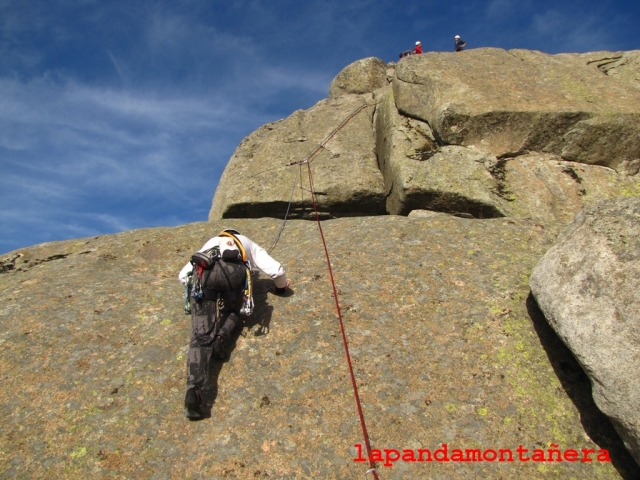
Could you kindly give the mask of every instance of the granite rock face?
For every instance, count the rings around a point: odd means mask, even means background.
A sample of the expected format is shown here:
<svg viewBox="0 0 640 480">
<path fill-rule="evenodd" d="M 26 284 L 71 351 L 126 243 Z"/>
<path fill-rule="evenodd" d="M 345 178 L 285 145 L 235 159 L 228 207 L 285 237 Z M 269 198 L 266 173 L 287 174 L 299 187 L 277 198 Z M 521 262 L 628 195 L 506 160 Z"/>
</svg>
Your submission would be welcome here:
<svg viewBox="0 0 640 480">
<path fill-rule="evenodd" d="M 640 96 L 623 76 L 610 76 L 587 64 L 584 57 L 576 55 L 550 55 L 535 51 L 486 48 L 457 53 L 429 53 L 407 58 L 398 64 L 393 86 L 396 105 L 401 113 L 429 123 L 442 143 L 478 147 L 499 157 L 513 156 L 532 151 L 555 153 L 565 160 L 615 167 L 640 158 Z"/>
<path fill-rule="evenodd" d="M 476 218 L 488 218 L 505 216 L 567 222 L 584 206 L 597 201 L 622 195 L 640 195 L 639 177 L 616 172 L 610 168 L 566 161 L 556 154 L 532 153 L 499 159 L 494 155 L 475 147 L 453 146 L 439 146 L 428 123 L 401 115 L 395 107 L 393 93 L 386 90 L 377 92 L 376 99 L 378 103 L 375 119 L 378 162 L 384 178 L 387 198 L 386 207 L 388 213 L 406 215 L 414 209 L 428 209 L 457 215 L 462 214 Z"/>
<path fill-rule="evenodd" d="M 467 213 L 480 218 L 503 216 L 500 211 L 495 209 L 491 194 L 497 187 L 496 181 L 484 166 L 483 161 L 487 155 L 482 152 L 467 148 L 453 146 L 439 147 L 431 129 L 427 123 L 400 115 L 397 110 L 391 92 L 387 90 L 381 97 L 375 118 L 378 161 L 385 181 L 386 209 L 391 214 L 408 215 L 413 209 L 424 209 L 454 213 Z"/>
<path fill-rule="evenodd" d="M 550 324 L 574 354 L 591 380 L 595 402 L 602 411 L 608 415 L 636 460 L 640 463 L 640 376 L 636 368 L 640 363 L 640 221 L 640 198 L 610 200 L 585 208 L 561 234 L 556 245 L 548 251 L 535 268 L 530 281 L 532 292 Z"/>
<path fill-rule="evenodd" d="M 335 174 L 320 162 L 312 167 L 333 179 L 332 189 L 323 189 L 321 214 L 327 218 L 362 214 L 408 215 L 413 219 L 439 221 L 446 214 L 470 219 L 503 218 L 514 220 L 532 219 L 544 228 L 566 226 L 580 210 L 611 198 L 640 197 L 640 52 L 602 52 L 550 55 L 535 51 L 488 49 L 451 53 L 429 53 L 408 57 L 385 67 L 373 58 L 350 64 L 331 84 L 330 98 L 305 112 L 296 112 L 278 125 L 278 135 L 265 136 L 264 127 L 242 143 L 230 163 L 215 196 L 210 220 L 247 216 L 283 216 L 287 195 L 284 189 L 277 194 L 277 207 L 270 189 L 292 184 L 255 171 L 250 187 L 229 195 L 231 181 L 253 164 L 268 165 L 276 151 L 290 152 L 287 138 L 307 139 L 306 132 L 315 129 L 313 117 L 330 108 L 337 113 L 324 121 L 322 134 L 313 134 L 314 144 L 330 132 L 336 133 L 332 140 L 356 152 L 367 151 L 365 164 L 372 180 L 359 184 L 342 166 L 334 165 Z M 623 421 L 616 410 L 606 405 L 602 409 L 609 415 L 635 456 L 638 448 L 628 414 Z M 292 201 L 293 217 L 309 218 L 309 201 Z M 287 160 L 308 156 L 312 145 L 305 145 Z M 348 120 L 353 107 L 367 102 L 366 111 Z M 362 139 L 355 148 L 348 144 L 350 135 Z M 550 297 L 556 293 L 554 284 L 544 286 Z M 373 207 L 362 208 L 361 198 L 366 198 Z M 605 397 L 602 389 L 597 400 L 600 405 Z M 345 120 L 344 129 L 333 131 Z"/>
<path fill-rule="evenodd" d="M 606 199 L 622 197 L 640 197 L 640 175 L 629 176 L 615 172 L 610 168 L 565 161 L 557 155 L 532 153 L 514 158 L 501 160 L 496 165 L 489 167 L 499 182 L 498 192 L 499 200 L 496 205 L 505 216 L 521 218 L 535 218 L 547 221 L 555 221 L 566 224 L 584 207 Z"/>
<path fill-rule="evenodd" d="M 288 223 L 272 254 L 286 268 L 294 292 L 281 298 L 271 294 L 272 281 L 261 274 L 254 279 L 256 309 L 233 345 L 228 362 L 213 362 L 205 395 L 211 418 L 191 423 L 183 415 L 186 356 L 191 329 L 189 317 L 183 314 L 182 292 L 176 275 L 193 251 L 224 227 L 232 226 L 267 248 L 273 242 L 282 221 L 265 218 L 191 224 L 173 228 L 147 229 L 35 246 L 0 256 L 0 424 L 0 476 L 4 479 L 45 478 L 267 478 L 272 479 L 363 478 L 368 466 L 355 460 L 362 437 L 324 253 L 315 222 L 296 220 Z M 530 220 L 498 219 L 474 220 L 439 214 L 428 218 L 393 216 L 342 218 L 322 221 L 355 374 L 373 449 L 439 449 L 512 449 L 517 459 L 512 462 L 395 462 L 392 467 L 377 462 L 380 479 L 559 478 L 636 478 L 640 472 L 607 419 L 593 406 L 588 380 L 529 298 L 528 276 L 538 260 L 553 244 L 559 229 Z M 565 449 L 609 450 L 612 462 L 549 462 L 518 462 L 516 448 L 546 449 L 551 442 Z"/>
<path fill-rule="evenodd" d="M 617 78 L 625 81 L 636 88 L 640 88 L 640 51 L 619 52 L 590 52 L 576 55 L 588 65 L 596 68 L 603 73 L 609 76 Z M 569 54 L 559 54 L 558 57 L 562 57 Z"/>
<path fill-rule="evenodd" d="M 262 127 L 243 141 L 228 164 L 215 196 L 209 219 L 273 216 L 283 218 L 291 193 L 296 168 L 284 166 L 312 154 L 327 135 L 336 133 L 314 161 L 322 184 L 318 196 L 324 218 L 368 214 L 409 214 L 413 209 L 430 210 L 476 218 L 508 216 L 567 222 L 584 206 L 609 197 L 640 195 L 640 109 L 638 52 L 603 52 L 551 55 L 525 50 L 478 49 L 457 53 L 429 53 L 408 57 L 395 64 L 384 65 L 380 59 L 366 58 L 347 66 L 331 83 L 330 98 L 305 111 L 297 111 L 285 120 Z M 300 184 L 295 189 L 292 213 L 296 218 L 306 218 L 311 208 L 307 186 Z M 365 103 L 370 106 L 350 119 L 355 107 Z"/>
<path fill-rule="evenodd" d="M 374 110 L 372 96 L 344 95 L 322 101 L 307 111 L 298 110 L 286 119 L 262 127 L 243 140 L 230 160 L 220 180 L 209 216 L 210 220 L 224 218 L 254 218 L 267 216 L 283 218 L 291 199 L 290 218 L 307 218 L 313 211 L 309 190 L 309 177 L 306 165 L 289 165 L 307 159 L 313 152 L 318 153 L 308 160 L 313 164 L 313 182 L 320 212 L 326 217 L 385 214 L 383 177 L 377 165 L 372 118 Z M 336 135 L 320 146 L 343 120 L 365 105 Z"/>
</svg>

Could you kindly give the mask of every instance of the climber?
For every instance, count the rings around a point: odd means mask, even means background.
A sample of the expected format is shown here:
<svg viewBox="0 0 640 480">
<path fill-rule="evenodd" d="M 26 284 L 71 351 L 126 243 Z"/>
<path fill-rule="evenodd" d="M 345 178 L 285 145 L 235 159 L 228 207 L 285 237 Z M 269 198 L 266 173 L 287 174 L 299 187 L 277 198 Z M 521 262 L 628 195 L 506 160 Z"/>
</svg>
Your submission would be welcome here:
<svg viewBox="0 0 640 480">
<path fill-rule="evenodd" d="M 461 39 L 459 35 L 457 35 L 454 37 L 455 41 L 455 50 L 456 52 L 463 51 L 463 49 L 466 45 L 466 42 L 465 42 Z"/>
<path fill-rule="evenodd" d="M 421 43 L 420 41 L 416 41 L 415 45 L 416 45 L 414 49 L 410 50 L 403 51 L 403 52 L 399 54 L 399 58 L 401 59 L 408 56 L 416 54 L 422 54 L 422 48 Z"/>
<path fill-rule="evenodd" d="M 202 418 L 201 406 L 202 398 L 201 389 L 206 383 L 210 359 L 213 354 L 217 358 L 226 358 L 225 346 L 229 341 L 232 333 L 240 323 L 240 304 L 244 285 L 235 285 L 232 272 L 228 295 L 223 297 L 217 292 L 213 292 L 206 288 L 206 281 L 202 286 L 200 299 L 193 290 L 191 300 L 192 332 L 187 362 L 187 390 L 185 398 L 185 416 L 190 419 Z M 239 257 L 250 267 L 254 265 L 273 279 L 275 286 L 274 294 L 286 295 L 289 285 L 284 268 L 267 253 L 264 249 L 247 237 L 232 229 L 225 229 L 219 235 L 208 240 L 198 252 L 207 252 L 217 247 L 222 252 L 223 248 L 236 249 Z M 179 271 L 178 280 L 186 286 L 190 276 L 195 276 L 193 263 L 189 262 Z M 219 308 L 219 327 L 216 332 L 216 312 Z M 218 299 L 222 300 L 220 307 Z"/>
</svg>

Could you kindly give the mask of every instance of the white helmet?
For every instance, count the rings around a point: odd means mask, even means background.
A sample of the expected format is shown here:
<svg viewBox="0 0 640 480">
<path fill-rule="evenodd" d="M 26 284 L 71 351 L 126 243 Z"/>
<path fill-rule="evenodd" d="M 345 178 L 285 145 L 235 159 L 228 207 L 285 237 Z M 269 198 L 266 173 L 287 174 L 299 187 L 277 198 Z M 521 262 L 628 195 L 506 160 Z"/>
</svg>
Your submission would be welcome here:
<svg viewBox="0 0 640 480">
<path fill-rule="evenodd" d="M 460 37 L 461 36 L 457 35 L 453 38 L 458 39 L 460 39 Z"/>
<path fill-rule="evenodd" d="M 416 46 L 421 44 L 421 42 L 420 41 L 416 41 L 416 44 L 415 42 Z"/>
</svg>

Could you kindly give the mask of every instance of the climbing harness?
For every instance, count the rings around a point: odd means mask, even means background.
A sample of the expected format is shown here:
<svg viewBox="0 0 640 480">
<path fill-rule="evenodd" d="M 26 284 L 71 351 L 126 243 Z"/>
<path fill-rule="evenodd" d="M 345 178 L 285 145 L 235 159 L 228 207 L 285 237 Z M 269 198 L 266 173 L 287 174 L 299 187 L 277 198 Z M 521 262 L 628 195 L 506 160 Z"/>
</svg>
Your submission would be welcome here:
<svg viewBox="0 0 640 480">
<path fill-rule="evenodd" d="M 239 310 L 241 317 L 249 317 L 252 313 L 255 305 L 253 298 L 253 288 L 252 267 L 250 262 L 248 259 L 244 246 L 240 240 L 229 230 L 224 230 L 218 235 L 222 237 L 228 237 L 232 239 L 240 252 L 242 260 L 247 270 L 243 292 L 242 304 Z"/>
</svg>

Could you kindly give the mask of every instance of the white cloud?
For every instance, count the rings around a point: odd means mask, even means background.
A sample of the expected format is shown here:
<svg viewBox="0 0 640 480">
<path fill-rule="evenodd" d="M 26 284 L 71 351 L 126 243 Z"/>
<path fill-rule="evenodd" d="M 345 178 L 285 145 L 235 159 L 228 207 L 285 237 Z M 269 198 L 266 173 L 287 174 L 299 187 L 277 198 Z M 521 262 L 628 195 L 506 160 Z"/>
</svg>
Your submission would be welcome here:
<svg viewBox="0 0 640 480">
<path fill-rule="evenodd" d="M 260 85 L 267 88 L 272 91 L 277 90 L 285 90 L 295 88 L 317 94 L 328 95 L 328 90 L 332 77 L 326 72 L 297 71 L 293 68 L 272 66 L 266 66 L 261 73 L 260 78 Z"/>
<path fill-rule="evenodd" d="M 516 10 L 521 10 L 525 6 L 524 2 L 513 0 L 491 0 L 486 7 L 486 13 L 489 18 L 493 20 L 501 20 L 509 17 Z"/>
<path fill-rule="evenodd" d="M 38 223 L 47 224 L 50 217 L 56 219 L 64 230 L 65 218 L 83 210 L 100 213 L 101 204 L 105 199 L 116 202 L 145 202 L 180 201 L 197 202 L 193 192 L 204 191 L 211 195 L 210 181 L 216 181 L 238 140 L 216 142 L 222 149 L 207 152 L 199 143 L 212 145 L 211 137 L 222 136 L 241 138 L 245 120 L 261 123 L 259 116 L 250 114 L 242 104 L 232 104 L 225 99 L 190 96 L 163 98 L 149 94 L 89 87 L 72 82 L 62 85 L 41 81 L 24 84 L 12 79 L 2 79 L 0 83 L 0 165 L 1 181 L 0 206 L 5 220 L 9 221 L 7 214 L 19 205 L 30 213 L 30 217 L 18 215 L 10 221 L 24 224 L 25 228 L 36 218 Z M 123 225 L 132 226 L 127 217 L 135 216 L 135 212 L 120 212 L 119 221 L 110 220 L 104 212 L 97 217 L 107 230 Z M 5 225 L 0 225 L 0 230 L 7 232 Z M 179 194 L 189 190 L 191 195 Z"/>
</svg>

